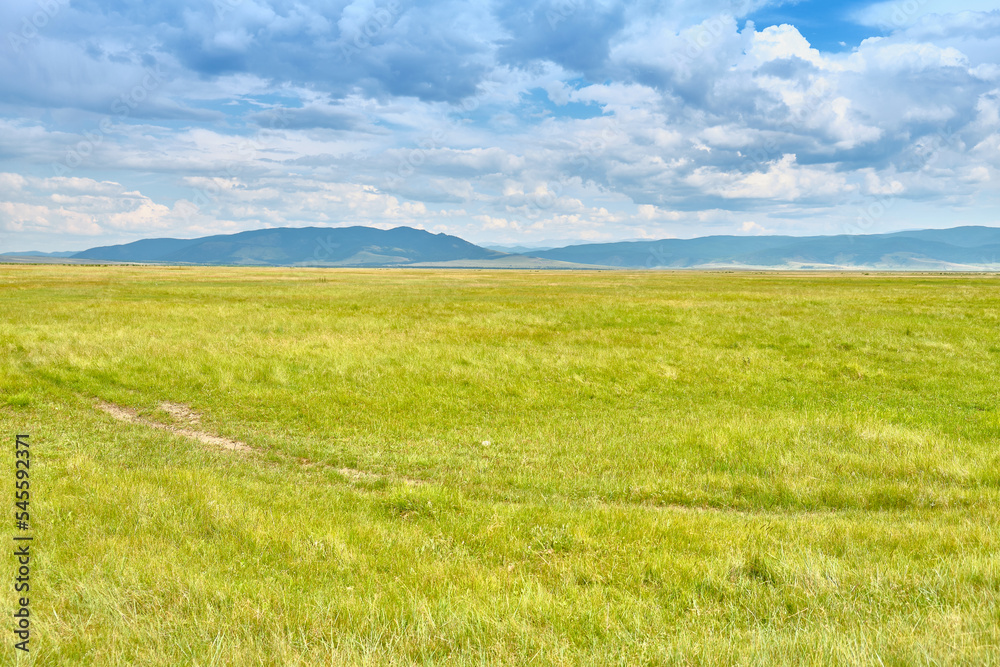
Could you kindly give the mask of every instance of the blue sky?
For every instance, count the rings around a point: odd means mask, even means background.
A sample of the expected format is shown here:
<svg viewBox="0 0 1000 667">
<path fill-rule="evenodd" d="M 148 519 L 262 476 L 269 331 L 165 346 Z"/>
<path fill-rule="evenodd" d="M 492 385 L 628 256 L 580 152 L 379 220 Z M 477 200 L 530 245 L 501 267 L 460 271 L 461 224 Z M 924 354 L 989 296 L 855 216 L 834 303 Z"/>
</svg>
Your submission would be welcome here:
<svg viewBox="0 0 1000 667">
<path fill-rule="evenodd" d="M 0 18 L 0 251 L 77 249 L 150 237 L 185 237 L 277 226 L 406 225 L 458 235 L 478 243 L 536 244 L 730 234 L 839 234 L 1000 223 L 1000 0 L 915 0 L 829 2 L 748 0 L 465 2 L 414 0 L 116 0 L 5 0 Z"/>
</svg>

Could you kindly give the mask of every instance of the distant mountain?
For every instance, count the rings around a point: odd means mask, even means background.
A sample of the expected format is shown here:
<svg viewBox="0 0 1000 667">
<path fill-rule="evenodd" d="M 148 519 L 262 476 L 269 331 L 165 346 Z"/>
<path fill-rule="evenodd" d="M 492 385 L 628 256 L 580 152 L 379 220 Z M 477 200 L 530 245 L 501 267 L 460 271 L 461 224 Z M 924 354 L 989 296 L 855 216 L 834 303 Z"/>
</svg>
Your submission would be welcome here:
<svg viewBox="0 0 1000 667">
<path fill-rule="evenodd" d="M 476 246 L 457 237 L 404 227 L 387 230 L 356 226 L 343 228 L 276 228 L 191 239 L 149 239 L 121 245 L 94 248 L 75 254 L 73 259 L 108 260 L 122 262 L 276 266 L 388 266 L 460 260 L 491 260 L 503 258 L 506 254 Z"/>
<path fill-rule="evenodd" d="M 1 253 L 5 256 L 12 257 L 40 257 L 63 258 L 73 257 L 79 251 L 40 252 L 42 251 L 21 251 L 19 252 L 13 252 Z"/>
<path fill-rule="evenodd" d="M 947 229 L 938 229 L 916 230 L 898 232 L 882 235 L 888 237 L 903 237 L 947 243 L 955 246 L 972 248 L 993 245 L 1000 243 L 1000 228 L 977 226 L 967 226 Z"/>
<path fill-rule="evenodd" d="M 691 239 L 677 239 L 577 245 L 542 251 L 529 251 L 521 254 L 544 259 L 627 268 L 714 268 L 737 267 L 786 268 L 856 268 L 929 270 L 1000 269 L 1000 228 L 980 227 L 960 227 L 946 230 L 922 230 L 885 234 L 802 237 L 782 236 L 716 236 Z"/>
<path fill-rule="evenodd" d="M 508 254 L 529 254 L 533 252 L 538 252 L 552 249 L 556 246 L 525 246 L 515 245 L 511 246 L 499 245 L 486 245 L 485 248 Z"/>
</svg>

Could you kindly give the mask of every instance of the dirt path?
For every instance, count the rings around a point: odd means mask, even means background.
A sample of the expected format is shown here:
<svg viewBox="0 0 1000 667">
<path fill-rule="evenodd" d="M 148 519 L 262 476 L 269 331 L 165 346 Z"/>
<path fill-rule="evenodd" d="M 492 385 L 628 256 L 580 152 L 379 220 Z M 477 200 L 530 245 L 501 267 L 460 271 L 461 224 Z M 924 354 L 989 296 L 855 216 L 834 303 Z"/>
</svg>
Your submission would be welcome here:
<svg viewBox="0 0 1000 667">
<path fill-rule="evenodd" d="M 169 414 L 176 420 L 186 422 L 185 426 L 164 423 L 139 415 L 135 410 L 112 403 L 99 400 L 95 404 L 100 410 L 121 421 L 165 431 L 232 452 L 263 454 L 262 450 L 253 447 L 243 442 L 226 438 L 193 428 L 201 421 L 200 415 L 187 406 L 167 402 L 161 403 L 158 407 Z M 427 483 L 422 480 L 384 475 L 352 468 L 340 468 L 302 458 L 294 458 L 300 465 L 330 468 L 354 482 L 373 482 L 384 479 L 408 485 L 421 485 Z"/>
<path fill-rule="evenodd" d="M 214 435 L 191 428 L 161 423 L 142 416 L 133 410 L 111 403 L 100 401 L 96 404 L 98 408 L 119 420 L 148 427 L 166 431 L 196 440 L 205 444 L 219 447 L 227 450 L 241 452 L 250 452 L 254 449 L 242 442 Z M 176 404 L 165 404 L 159 406 L 163 409 L 173 415 L 178 416 L 178 412 L 166 406 L 173 408 Z M 192 419 L 191 415 L 197 415 L 185 407 L 187 420 L 197 423 L 198 419 Z"/>
</svg>

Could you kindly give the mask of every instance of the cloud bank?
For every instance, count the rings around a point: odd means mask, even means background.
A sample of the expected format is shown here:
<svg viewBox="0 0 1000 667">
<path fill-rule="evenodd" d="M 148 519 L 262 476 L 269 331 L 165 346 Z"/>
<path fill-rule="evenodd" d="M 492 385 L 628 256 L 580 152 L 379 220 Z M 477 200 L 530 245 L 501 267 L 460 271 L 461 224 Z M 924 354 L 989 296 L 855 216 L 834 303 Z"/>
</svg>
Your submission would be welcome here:
<svg viewBox="0 0 1000 667">
<path fill-rule="evenodd" d="M 1000 164 L 1000 11 L 987 2 L 919 0 L 844 5 L 840 24 L 867 35 L 834 51 L 816 48 L 803 33 L 815 20 L 813 4 L 726 0 L 622 3 L 596 0 L 473 3 L 394 0 L 312 1 L 221 0 L 172 2 L 13 0 L 0 8 L 0 25 L 7 26 L 0 55 L 0 250 L 72 249 L 151 236 L 187 236 L 285 225 L 408 225 L 493 243 L 681 237 L 720 233 L 855 233 L 1000 222 L 997 189 Z M 778 8 L 787 22 L 763 20 Z"/>
</svg>

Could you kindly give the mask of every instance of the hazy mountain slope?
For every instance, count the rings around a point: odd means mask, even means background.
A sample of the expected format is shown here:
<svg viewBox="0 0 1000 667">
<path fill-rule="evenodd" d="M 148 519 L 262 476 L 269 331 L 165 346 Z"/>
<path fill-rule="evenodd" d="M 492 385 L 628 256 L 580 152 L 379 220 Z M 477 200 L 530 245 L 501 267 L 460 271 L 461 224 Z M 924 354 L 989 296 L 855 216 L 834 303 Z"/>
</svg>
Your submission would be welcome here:
<svg viewBox="0 0 1000 667">
<path fill-rule="evenodd" d="M 131 262 L 155 262 L 194 243 L 197 240 L 187 240 L 164 238 L 158 239 L 146 239 L 122 245 L 95 247 L 73 255 L 77 259 L 95 259 Z"/>
<path fill-rule="evenodd" d="M 976 264 L 997 262 L 997 246 L 985 246 L 981 248 L 970 248 L 909 237 L 865 237 L 841 236 L 805 240 L 801 242 L 737 256 L 735 260 L 740 263 L 760 266 L 779 265 L 788 262 L 798 262 L 856 266 L 876 266 L 886 263 L 888 258 L 895 258 L 888 263 L 899 263 L 905 258 L 919 259 L 923 258 L 958 264 Z"/>
<path fill-rule="evenodd" d="M 684 267 L 720 261 L 731 261 L 732 257 L 750 252 L 792 244 L 803 240 L 799 237 L 771 236 L 749 237 L 727 236 L 715 236 L 692 239 L 667 239 L 655 241 L 638 241 L 614 243 L 577 245 L 551 250 L 527 253 L 532 256 L 563 261 L 614 266 L 640 267 L 671 266 Z"/>
<path fill-rule="evenodd" d="M 578 245 L 544 251 L 525 253 L 535 257 L 571 262 L 627 267 L 671 267 L 680 268 L 710 265 L 777 266 L 805 264 L 904 268 L 908 265 L 925 266 L 928 262 L 979 266 L 1000 264 L 1000 229 L 983 227 L 961 227 L 948 230 L 923 230 L 890 234 L 805 237 L 775 236 L 718 236 L 689 239 Z"/>
<path fill-rule="evenodd" d="M 967 226 L 948 229 L 937 229 L 919 230 L 899 232 L 881 235 L 885 237 L 906 237 L 946 243 L 955 246 L 973 248 L 989 245 L 1000 244 L 1000 228 L 977 226 Z"/>
<path fill-rule="evenodd" d="M 49 258 L 66 258 L 71 257 L 76 254 L 76 251 L 61 251 L 53 252 L 31 251 L 20 251 L 18 252 L 0 252 L 0 255 L 8 257 L 21 257 L 28 258 L 32 257 Z"/>
</svg>

